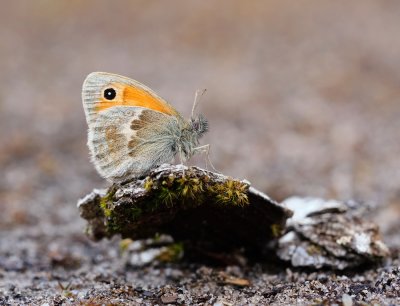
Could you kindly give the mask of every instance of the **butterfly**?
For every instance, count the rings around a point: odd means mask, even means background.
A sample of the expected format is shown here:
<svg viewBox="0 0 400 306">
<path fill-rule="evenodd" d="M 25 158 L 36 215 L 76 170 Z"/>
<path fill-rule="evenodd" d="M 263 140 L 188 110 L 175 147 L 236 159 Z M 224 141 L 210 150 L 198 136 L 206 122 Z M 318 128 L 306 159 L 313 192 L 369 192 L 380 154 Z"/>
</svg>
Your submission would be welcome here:
<svg viewBox="0 0 400 306">
<path fill-rule="evenodd" d="M 88 145 L 92 161 L 96 169 L 101 176 L 112 182 L 121 182 L 131 178 L 143 177 L 153 168 L 164 163 L 171 162 L 177 153 L 181 162 L 188 159 L 198 152 L 208 152 L 209 145 L 199 146 L 199 140 L 208 130 L 208 122 L 203 115 L 193 116 L 199 92 L 197 92 L 190 120 L 185 120 L 177 110 L 145 85 L 126 77 L 114 74 L 102 72 L 93 72 L 87 76 L 83 84 L 82 95 L 82 100 L 88 127 Z"/>
</svg>

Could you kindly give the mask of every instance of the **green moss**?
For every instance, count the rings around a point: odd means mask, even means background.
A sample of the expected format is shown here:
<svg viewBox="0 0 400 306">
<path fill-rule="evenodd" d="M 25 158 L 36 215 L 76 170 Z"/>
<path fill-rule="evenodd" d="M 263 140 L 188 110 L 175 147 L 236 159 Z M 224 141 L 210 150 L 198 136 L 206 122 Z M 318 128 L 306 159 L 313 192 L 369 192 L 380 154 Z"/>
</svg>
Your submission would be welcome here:
<svg viewBox="0 0 400 306">
<path fill-rule="evenodd" d="M 136 206 L 134 206 L 129 210 L 131 211 L 131 215 L 135 221 L 136 220 L 139 219 L 143 212 L 143 211 L 140 207 Z"/>
<path fill-rule="evenodd" d="M 66 298 L 74 298 L 75 296 L 72 292 L 68 290 L 64 290 L 62 293 L 62 295 Z"/>
<path fill-rule="evenodd" d="M 116 233 L 120 233 L 120 231 L 123 227 L 120 220 L 117 218 L 116 218 L 114 214 L 111 214 L 110 217 L 109 216 L 106 223 L 107 229 L 109 234 Z"/>
<path fill-rule="evenodd" d="M 144 187 L 147 192 L 151 191 L 151 190 L 153 186 L 153 180 L 149 177 L 147 177 L 145 183 L 144 182 Z"/>
<path fill-rule="evenodd" d="M 198 178 L 191 178 L 183 177 L 179 179 L 178 178 L 177 183 L 178 183 L 177 192 L 179 196 L 185 199 L 189 199 L 194 200 L 204 191 L 203 186 L 203 182 Z"/>
<path fill-rule="evenodd" d="M 239 181 L 231 180 L 227 180 L 226 182 L 213 186 L 212 190 L 215 194 L 217 202 L 225 205 L 242 206 L 248 205 L 249 203 L 247 192 L 249 186 Z"/>
<path fill-rule="evenodd" d="M 275 238 L 277 238 L 281 236 L 283 228 L 282 230 L 282 227 L 278 224 L 272 224 L 270 228 L 271 228 L 272 236 Z"/>
<path fill-rule="evenodd" d="M 192 177 L 189 171 L 187 175 L 176 179 L 174 176 L 170 176 L 157 185 L 157 182 L 152 182 L 152 189 L 154 193 L 151 206 L 153 211 L 157 209 L 162 205 L 170 208 L 176 205 L 181 205 L 185 207 L 191 207 L 201 205 L 208 198 L 212 200 L 214 198 L 217 204 L 240 206 L 246 206 L 249 202 L 247 194 L 248 189 L 248 185 L 239 181 L 232 180 L 228 180 L 222 183 L 211 183 L 211 180 L 206 176 L 198 178 L 199 177 Z"/>
<path fill-rule="evenodd" d="M 159 261 L 166 262 L 175 262 L 179 260 L 183 257 L 184 251 L 184 247 L 182 243 L 173 243 L 173 244 L 166 246 L 163 252 L 158 255 L 157 258 Z"/>
<path fill-rule="evenodd" d="M 197 176 L 189 170 L 185 172 L 185 176 L 180 176 L 170 175 L 160 180 L 155 180 L 151 178 L 147 178 L 144 184 L 144 188 L 147 193 L 145 200 L 132 203 L 121 203 L 116 207 L 113 202 L 115 193 L 117 190 L 117 186 L 111 187 L 109 191 L 100 201 L 100 205 L 106 218 L 106 225 L 109 234 L 124 232 L 136 227 L 138 221 L 145 216 L 151 216 L 155 212 L 160 211 L 173 212 L 173 209 L 179 207 L 182 209 L 203 205 L 206 201 L 210 204 L 227 206 L 229 205 L 243 207 L 249 203 L 247 192 L 250 185 L 230 179 L 223 182 L 216 182 L 212 180 L 207 176 Z"/>
<path fill-rule="evenodd" d="M 124 239 L 122 239 L 119 244 L 119 248 L 121 253 L 124 253 L 132 243 L 133 241 L 132 239 L 128 238 Z"/>
<path fill-rule="evenodd" d="M 117 190 L 117 186 L 113 185 L 114 186 L 111 186 L 106 195 L 101 198 L 100 201 L 100 207 L 101 207 L 105 217 L 106 217 L 106 225 L 109 233 L 111 233 L 118 232 L 120 228 L 119 226 L 119 222 L 115 220 L 114 215 L 113 199 L 115 194 Z"/>
<path fill-rule="evenodd" d="M 113 198 L 117 190 L 118 189 L 114 186 L 112 186 L 106 195 L 100 199 L 100 206 L 102 209 L 106 217 L 111 217 L 112 213 L 112 209 L 111 206 L 113 202 Z"/>
<path fill-rule="evenodd" d="M 189 205 L 202 202 L 203 194 L 203 182 L 199 178 L 187 176 L 182 177 L 178 178 L 172 175 L 170 175 L 159 183 L 157 185 L 154 181 L 152 187 L 154 192 L 151 197 L 151 203 L 148 204 L 152 211 L 156 210 L 162 206 L 169 208 L 171 208 L 177 205 L 189 206 Z"/>
<path fill-rule="evenodd" d="M 174 205 L 178 199 L 178 195 L 175 190 L 170 188 L 163 184 L 158 190 L 158 199 L 155 201 L 153 201 L 152 210 L 155 210 L 159 208 L 159 204 L 162 203 L 166 206 L 170 208 L 174 206 Z"/>
<path fill-rule="evenodd" d="M 160 233 L 156 233 L 153 238 L 154 242 L 156 242 L 156 243 L 161 241 L 162 235 Z"/>
<path fill-rule="evenodd" d="M 307 249 L 307 253 L 310 255 L 320 255 L 322 252 L 322 248 L 320 246 L 314 244 L 310 245 Z"/>
</svg>

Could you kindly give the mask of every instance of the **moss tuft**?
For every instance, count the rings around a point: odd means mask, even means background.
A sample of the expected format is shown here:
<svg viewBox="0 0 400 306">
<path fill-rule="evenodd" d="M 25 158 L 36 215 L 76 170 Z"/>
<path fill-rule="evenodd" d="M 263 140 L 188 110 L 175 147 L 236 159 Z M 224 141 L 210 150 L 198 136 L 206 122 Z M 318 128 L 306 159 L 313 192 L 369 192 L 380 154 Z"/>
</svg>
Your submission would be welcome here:
<svg viewBox="0 0 400 306">
<path fill-rule="evenodd" d="M 243 182 L 232 180 L 228 180 L 223 183 L 213 186 L 213 190 L 216 196 L 217 202 L 225 205 L 244 206 L 249 204 L 249 200 L 247 194 L 249 186 Z"/>
<path fill-rule="evenodd" d="M 145 182 L 144 184 L 144 188 L 147 192 L 151 191 L 151 190 L 153 186 L 153 180 L 149 177 L 147 177 Z"/>
<path fill-rule="evenodd" d="M 122 239 L 119 244 L 119 248 L 121 253 L 124 253 L 128 249 L 131 244 L 132 244 L 133 240 L 129 238 L 125 238 L 127 239 Z"/>
<path fill-rule="evenodd" d="M 178 186 L 177 190 L 180 196 L 184 198 L 192 199 L 192 200 L 196 199 L 199 194 L 203 192 L 203 183 L 200 179 L 196 178 L 189 178 L 183 177 L 177 180 Z"/>
<path fill-rule="evenodd" d="M 173 244 L 166 246 L 162 252 L 157 256 L 157 259 L 162 262 L 174 262 L 178 261 L 183 257 L 184 253 L 184 247 L 182 243 L 173 243 Z"/>
<path fill-rule="evenodd" d="M 153 206 L 154 210 L 158 208 L 161 201 L 165 206 L 169 208 L 173 207 L 178 199 L 178 195 L 175 190 L 171 189 L 165 184 L 164 184 L 159 188 L 158 193 L 158 200 L 154 201 L 154 205 Z"/>
<path fill-rule="evenodd" d="M 154 191 L 152 204 L 151 206 L 155 209 L 159 208 L 161 204 L 166 207 L 170 208 L 177 205 L 186 206 L 195 204 L 201 204 L 203 198 L 202 194 L 204 191 L 203 184 L 202 180 L 196 177 L 191 177 L 189 172 L 189 175 L 178 178 L 173 175 L 170 175 L 159 184 L 153 183 L 153 191 Z"/>
<path fill-rule="evenodd" d="M 270 226 L 272 235 L 274 238 L 277 238 L 281 236 L 283 229 L 279 224 L 273 224 Z"/>
<path fill-rule="evenodd" d="M 318 255 L 322 254 L 322 248 L 319 246 L 315 244 L 311 244 L 308 248 L 307 246 L 307 253 L 310 255 Z"/>
<path fill-rule="evenodd" d="M 117 190 L 118 189 L 114 186 L 112 186 L 106 195 L 100 199 L 100 206 L 102 209 L 104 213 L 104 214 L 107 218 L 111 217 L 112 213 L 113 209 L 112 211 L 113 198 Z"/>
<path fill-rule="evenodd" d="M 181 205 L 185 207 L 196 206 L 203 204 L 206 198 L 214 199 L 217 204 L 240 206 L 246 206 L 249 202 L 247 195 L 248 185 L 239 181 L 232 180 L 228 180 L 222 183 L 211 183 L 209 177 L 205 176 L 200 178 L 198 177 L 192 177 L 189 171 L 186 176 L 178 177 L 170 176 L 165 179 L 159 184 L 152 182 L 152 190 L 154 191 L 152 204 L 151 206 L 155 209 L 159 208 L 162 205 L 170 208 L 176 205 Z"/>
</svg>

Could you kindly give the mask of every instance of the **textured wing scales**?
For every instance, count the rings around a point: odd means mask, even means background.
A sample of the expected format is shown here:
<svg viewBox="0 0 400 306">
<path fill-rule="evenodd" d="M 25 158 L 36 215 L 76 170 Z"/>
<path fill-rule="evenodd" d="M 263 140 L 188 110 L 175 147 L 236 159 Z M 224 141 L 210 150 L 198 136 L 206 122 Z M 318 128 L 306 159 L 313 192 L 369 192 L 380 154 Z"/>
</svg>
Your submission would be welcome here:
<svg viewBox="0 0 400 306">
<path fill-rule="evenodd" d="M 137 107 L 141 107 L 160 112 L 167 115 L 179 116 L 179 113 L 169 104 L 148 87 L 132 79 L 118 75 L 102 72 L 93 72 L 87 76 L 84 82 L 82 92 L 82 99 L 88 124 L 91 124 L 101 112 L 116 106 Z M 111 90 L 112 95 L 110 96 L 106 95 L 107 90 Z"/>
<path fill-rule="evenodd" d="M 159 164 L 170 161 L 174 155 L 174 145 L 176 138 L 179 133 L 179 121 L 174 117 L 152 110 L 140 107 L 118 107 L 118 106 L 100 112 L 97 118 L 89 127 L 89 138 L 88 143 L 91 153 L 93 161 L 99 173 L 104 177 L 116 181 L 125 179 L 129 177 L 140 177 L 147 173 L 150 169 Z"/>
</svg>

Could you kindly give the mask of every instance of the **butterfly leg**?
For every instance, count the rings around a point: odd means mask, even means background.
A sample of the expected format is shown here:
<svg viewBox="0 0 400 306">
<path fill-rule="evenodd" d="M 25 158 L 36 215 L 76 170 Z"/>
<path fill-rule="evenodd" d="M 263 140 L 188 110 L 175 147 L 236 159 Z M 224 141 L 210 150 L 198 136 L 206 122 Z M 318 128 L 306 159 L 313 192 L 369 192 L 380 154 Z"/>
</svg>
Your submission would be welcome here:
<svg viewBox="0 0 400 306">
<path fill-rule="evenodd" d="M 183 154 L 183 153 L 180 149 L 179 151 L 179 157 L 180 163 L 182 166 L 182 178 L 186 177 L 185 176 L 184 159 L 185 161 Z"/>
<path fill-rule="evenodd" d="M 206 170 L 209 164 L 215 172 L 219 172 L 218 171 L 214 166 L 211 161 L 210 156 L 210 144 L 205 145 L 194 148 L 193 152 L 194 151 L 196 153 L 205 153 L 205 156 Z"/>
</svg>

